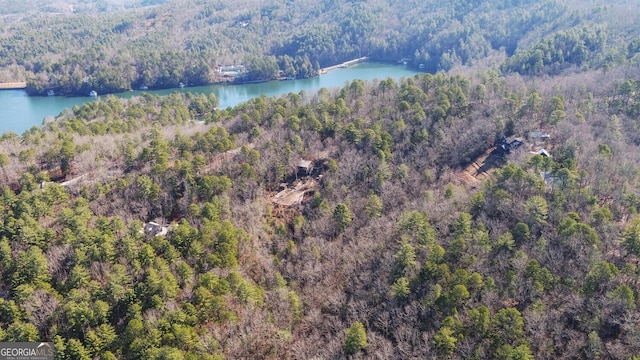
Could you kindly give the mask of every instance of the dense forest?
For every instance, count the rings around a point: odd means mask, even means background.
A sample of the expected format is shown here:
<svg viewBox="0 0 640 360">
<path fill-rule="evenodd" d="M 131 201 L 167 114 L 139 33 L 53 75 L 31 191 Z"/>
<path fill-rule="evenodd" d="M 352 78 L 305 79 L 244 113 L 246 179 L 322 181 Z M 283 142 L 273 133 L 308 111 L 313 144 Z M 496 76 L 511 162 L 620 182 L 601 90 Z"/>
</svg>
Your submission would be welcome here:
<svg viewBox="0 0 640 360">
<path fill-rule="evenodd" d="M 56 1 L 48 8 L 34 0 L 28 8 L 0 6 L 5 26 L 0 34 L 1 76 L 26 78 L 33 94 L 55 87 L 57 93 L 124 90 L 134 86 L 162 87 L 213 81 L 216 64 L 242 64 L 258 79 L 270 78 L 261 69 L 294 75 L 362 55 L 382 60 L 404 60 L 434 72 L 401 79 L 355 80 L 340 88 L 256 98 L 232 108 L 219 109 L 216 96 L 178 92 L 162 97 L 149 94 L 127 100 L 108 95 L 66 110 L 55 120 L 20 134 L 8 132 L 0 137 L 0 341 L 53 341 L 57 359 L 410 359 L 640 359 L 640 77 L 640 33 L 633 21 L 639 5 L 622 1 L 582 4 L 555 1 L 349 2 L 289 2 L 253 7 L 247 4 L 200 1 L 80 2 L 82 17 Z"/>
<path fill-rule="evenodd" d="M 255 81 L 282 78 L 303 78 L 317 75 L 322 68 L 365 56 L 377 61 L 401 61 L 428 72 L 445 71 L 459 65 L 474 65 L 493 57 L 501 58 L 501 71 L 532 75 L 555 74 L 567 69 L 607 69 L 634 56 L 639 50 L 640 30 L 633 21 L 640 7 L 621 0 L 603 4 L 549 0 L 531 1 L 466 0 L 462 1 L 341 1 L 293 1 L 266 3 L 245 0 L 233 2 L 191 0 L 123 2 L 114 0 L 94 3 L 68 1 L 46 5 L 33 0 L 24 4 L 0 6 L 0 15 L 6 24 L 0 33 L 0 81 L 28 81 L 28 92 L 33 95 L 58 94 L 88 95 L 92 90 L 104 94 L 142 88 L 154 89 L 201 85 L 221 81 Z M 220 65 L 244 65 L 247 71 L 231 76 L 220 71 Z"/>
</svg>

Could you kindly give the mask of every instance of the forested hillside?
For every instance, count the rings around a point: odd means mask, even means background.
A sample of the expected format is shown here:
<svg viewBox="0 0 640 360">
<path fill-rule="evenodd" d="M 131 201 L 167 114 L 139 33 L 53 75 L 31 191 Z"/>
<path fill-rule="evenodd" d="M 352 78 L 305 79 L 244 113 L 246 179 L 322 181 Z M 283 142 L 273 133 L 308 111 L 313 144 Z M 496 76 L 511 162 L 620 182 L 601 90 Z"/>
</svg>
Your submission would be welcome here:
<svg viewBox="0 0 640 360">
<path fill-rule="evenodd" d="M 246 0 L 232 2 L 192 0 L 121 2 L 115 0 L 102 3 L 66 2 L 49 4 L 52 9 L 38 3 L 0 7 L 6 24 L 0 33 L 0 81 L 27 81 L 29 94 L 44 95 L 51 90 L 58 95 L 73 94 L 87 95 L 93 90 L 103 94 L 142 88 L 173 88 L 182 84 L 191 86 L 229 80 L 216 71 L 218 65 L 244 65 L 248 71 L 237 79 L 244 81 L 315 76 L 320 68 L 365 56 L 378 61 L 402 61 L 429 72 L 448 70 L 457 65 L 472 65 L 485 62 L 487 57 L 498 58 L 504 72 L 518 72 L 522 74 L 557 74 L 566 70 L 607 69 L 630 60 L 639 50 L 640 30 L 633 20 L 640 14 L 640 6 L 623 1 L 610 1 L 605 4 L 555 1 L 499 1 L 495 0 L 441 1 L 289 1 L 281 3 L 269 3 Z"/>
<path fill-rule="evenodd" d="M 19 135 L 5 134 L 0 143 L 3 179 L 0 252 L 0 341 L 53 340 L 59 359 L 222 358 L 390 358 L 523 359 L 602 358 L 627 359 L 640 354 L 638 295 L 640 244 L 637 108 L 638 67 L 624 66 L 604 73 L 596 71 L 532 81 L 519 75 L 502 77 L 493 69 L 469 77 L 461 74 L 427 74 L 397 81 L 353 82 L 340 89 L 256 99 L 235 108 L 216 111 L 217 99 L 201 95 L 146 96 L 126 101 L 109 96 L 65 112 L 57 121 Z M 526 144 L 504 156 L 489 174 L 469 173 L 463 169 L 504 136 L 519 135 Z M 305 189 L 301 202 L 287 207 L 274 202 L 281 187 Z M 552 157 L 530 154 L 531 131 L 546 131 L 550 137 L 543 145 Z M 151 220 L 170 229 L 157 237 Z M 301 159 L 312 161 L 313 169 L 297 169 Z"/>
<path fill-rule="evenodd" d="M 114 12 L 136 8 L 163 4 L 169 2 L 166 0 L 105 0 L 97 1 L 75 0 L 25 0 L 21 1 L 4 1 L 0 6 L 0 18 L 7 22 L 19 22 L 31 17 L 50 16 L 65 14 L 90 14 Z"/>
<path fill-rule="evenodd" d="M 563 1 L 295 1 L 268 3 L 187 0 L 115 2 L 52 2 L 49 8 L 37 1 L 0 6 L 0 80 L 28 80 L 28 92 L 65 94 L 202 84 L 220 80 L 214 69 L 218 64 L 243 64 L 253 79 L 314 76 L 318 68 L 365 55 L 377 60 L 404 61 L 430 72 L 400 80 L 352 81 L 341 88 L 257 98 L 232 108 L 218 109 L 217 97 L 182 92 L 163 97 L 148 94 L 128 100 L 106 95 L 67 110 L 54 120 L 21 134 L 5 133 L 0 140 L 0 341 L 53 341 L 57 359 L 413 359 L 640 359 L 640 84 L 638 4 L 628 1 L 595 2 Z"/>
</svg>

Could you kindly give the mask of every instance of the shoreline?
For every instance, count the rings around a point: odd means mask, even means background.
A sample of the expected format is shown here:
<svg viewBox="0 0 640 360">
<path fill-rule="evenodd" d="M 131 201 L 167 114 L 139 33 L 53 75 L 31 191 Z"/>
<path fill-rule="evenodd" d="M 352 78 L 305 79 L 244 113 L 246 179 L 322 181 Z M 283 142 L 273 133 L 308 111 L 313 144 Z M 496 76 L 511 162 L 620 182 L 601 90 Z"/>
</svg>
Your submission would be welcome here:
<svg viewBox="0 0 640 360">
<path fill-rule="evenodd" d="M 343 68 L 356 64 L 369 61 L 369 57 L 365 56 L 360 58 L 354 59 L 338 64 L 327 67 L 321 68 L 316 76 L 320 76 L 326 74 L 332 70 Z M 227 80 L 219 81 L 214 81 L 208 84 L 202 85 L 197 85 L 195 86 L 225 85 L 239 85 L 257 83 L 261 83 L 282 80 L 277 78 L 275 79 L 243 81 L 231 81 Z M 8 82 L 4 83 L 0 83 L 0 90 L 25 90 L 27 86 L 27 82 Z M 172 87 L 164 88 L 158 88 L 148 89 L 148 91 L 169 90 L 173 89 L 176 90 L 183 90 L 189 92 L 188 88 L 192 86 L 188 86 L 183 88 L 176 88 Z M 71 97 L 88 97 L 84 94 L 57 94 L 54 96 Z M 135 90 L 131 89 L 125 91 L 101 94 L 99 95 L 115 95 Z M 26 94 L 30 96 L 38 97 L 47 95 L 41 94 Z"/>
<path fill-rule="evenodd" d="M 297 93 L 302 90 L 313 93 L 323 87 L 331 89 L 344 86 L 346 80 L 361 79 L 365 81 L 390 77 L 397 79 L 414 76 L 417 72 L 392 62 L 379 63 L 371 60 L 371 67 L 367 61 L 317 77 L 287 81 L 275 81 L 259 84 L 233 85 L 229 83 L 212 85 L 190 86 L 180 89 L 148 90 L 144 91 L 136 90 L 112 94 L 117 97 L 125 99 L 142 96 L 146 93 L 162 96 L 178 93 L 188 92 L 208 95 L 212 93 L 219 95 L 219 109 L 225 109 L 236 105 L 249 99 L 263 95 L 279 97 L 290 92 Z M 66 108 L 70 109 L 74 106 L 96 101 L 85 94 L 78 96 L 70 96 L 59 93 L 54 96 L 28 96 L 24 90 L 6 90 L 0 92 L 0 106 L 3 120 L 0 124 L 0 132 L 11 131 L 21 134 L 35 126 L 42 126 L 44 118 L 53 118 L 58 115 Z M 98 98 L 104 100 L 109 95 L 103 92 Z"/>
</svg>

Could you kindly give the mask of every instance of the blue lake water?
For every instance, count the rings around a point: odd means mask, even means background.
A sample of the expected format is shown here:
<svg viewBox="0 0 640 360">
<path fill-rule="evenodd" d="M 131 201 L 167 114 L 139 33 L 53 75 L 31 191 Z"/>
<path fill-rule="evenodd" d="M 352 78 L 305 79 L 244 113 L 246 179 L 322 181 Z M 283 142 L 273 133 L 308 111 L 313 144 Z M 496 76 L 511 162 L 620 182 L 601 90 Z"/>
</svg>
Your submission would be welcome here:
<svg viewBox="0 0 640 360">
<path fill-rule="evenodd" d="M 249 99 L 263 95 L 270 97 L 290 93 L 299 93 L 300 91 L 315 92 L 322 88 L 330 89 L 343 86 L 348 82 L 358 79 L 367 81 L 377 79 L 411 77 L 418 72 L 401 65 L 366 62 L 343 68 L 338 68 L 320 76 L 312 78 L 286 81 L 273 81 L 261 83 L 232 85 L 214 85 L 153 91 L 133 91 L 114 95 L 119 97 L 128 98 L 140 95 L 145 92 L 161 95 L 165 95 L 177 91 L 209 94 L 213 93 L 218 97 L 220 108 L 232 107 Z M 34 126 L 40 126 L 45 119 L 55 117 L 65 109 L 91 101 L 96 101 L 96 98 L 86 97 L 64 97 L 60 96 L 42 97 L 29 97 L 24 90 L 0 90 L 0 133 L 11 131 L 20 134 Z"/>
</svg>

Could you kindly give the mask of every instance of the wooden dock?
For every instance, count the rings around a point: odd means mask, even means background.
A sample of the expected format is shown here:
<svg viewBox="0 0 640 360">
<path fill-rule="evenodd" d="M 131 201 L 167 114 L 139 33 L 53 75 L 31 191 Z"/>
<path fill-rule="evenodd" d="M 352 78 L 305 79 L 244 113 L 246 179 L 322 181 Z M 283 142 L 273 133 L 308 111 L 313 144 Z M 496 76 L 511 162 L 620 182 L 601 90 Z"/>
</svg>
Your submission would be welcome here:
<svg viewBox="0 0 640 360">
<path fill-rule="evenodd" d="M 366 57 L 360 57 L 362 58 L 355 59 L 339 64 L 332 66 L 327 67 L 320 69 L 319 74 L 325 74 L 332 70 L 336 69 L 341 68 L 347 67 L 354 64 L 365 61 L 369 58 Z"/>
<path fill-rule="evenodd" d="M 25 89 L 28 83 L 24 82 L 0 82 L 0 90 L 6 90 L 21 89 Z"/>
</svg>

